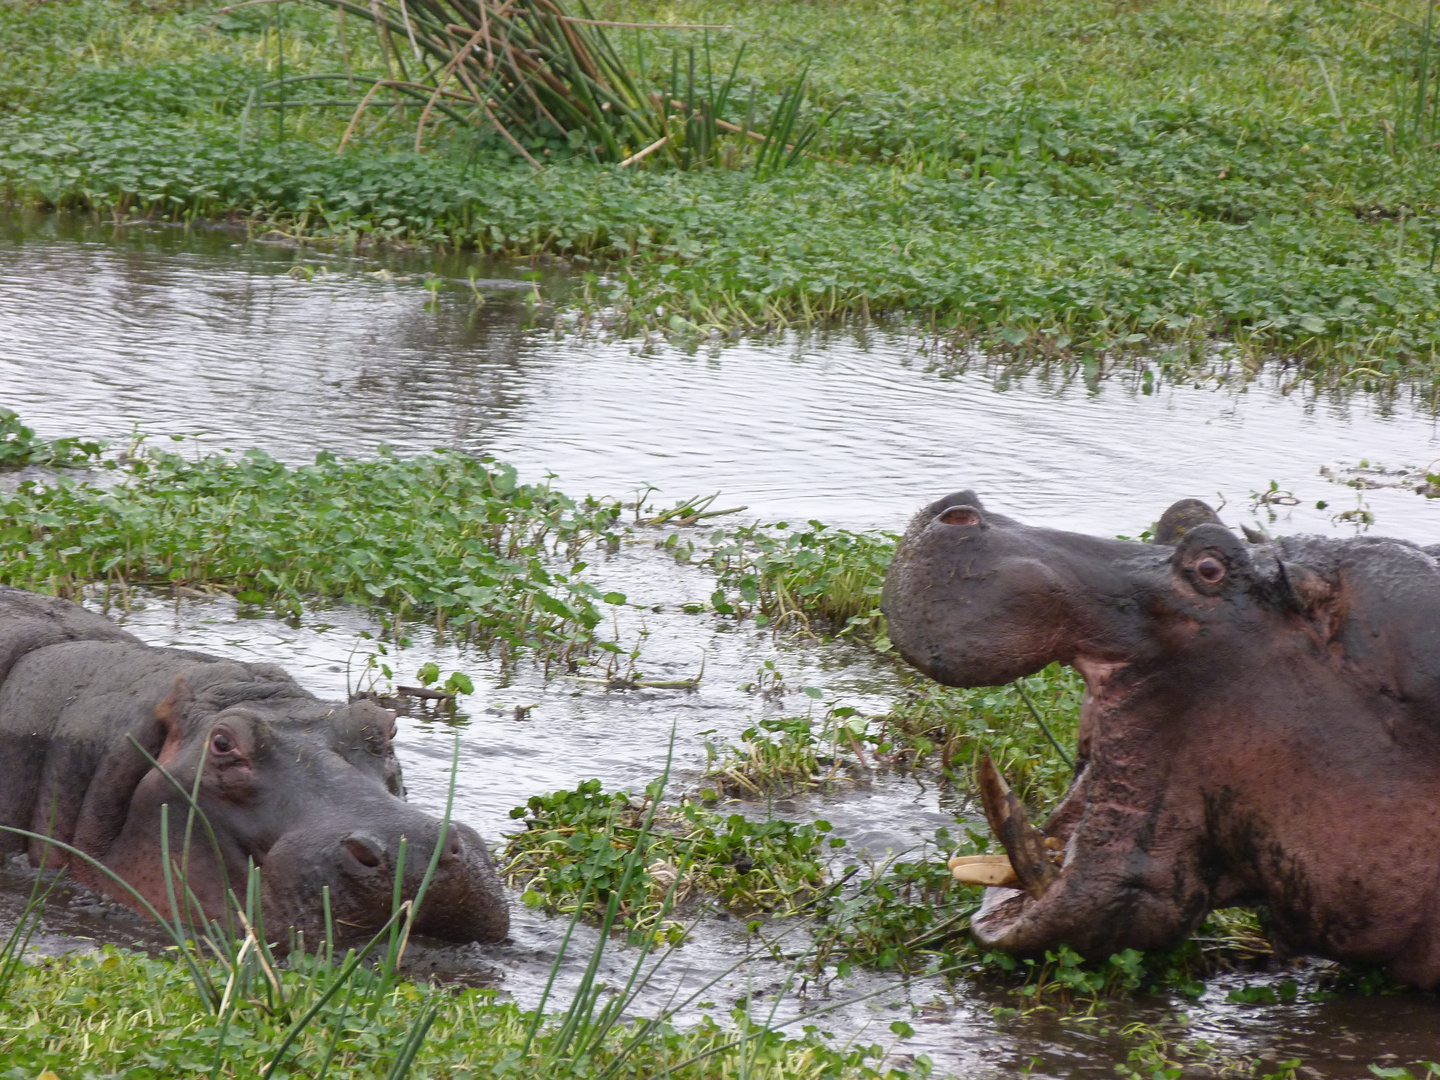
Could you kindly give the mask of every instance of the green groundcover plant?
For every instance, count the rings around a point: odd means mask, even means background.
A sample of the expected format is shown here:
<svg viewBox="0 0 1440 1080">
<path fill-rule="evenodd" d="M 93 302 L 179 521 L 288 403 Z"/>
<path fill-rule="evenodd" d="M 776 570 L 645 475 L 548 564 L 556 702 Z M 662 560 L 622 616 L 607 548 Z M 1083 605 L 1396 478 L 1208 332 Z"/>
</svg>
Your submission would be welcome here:
<svg viewBox="0 0 1440 1080">
<path fill-rule="evenodd" d="M 506 138 L 482 115 L 435 113 L 418 152 L 416 126 L 426 102 L 382 84 L 448 79 L 438 62 L 416 60 L 399 22 L 388 39 L 371 24 L 314 2 L 236 8 L 0 2 L 0 186 L 19 203 L 187 221 L 237 217 L 295 238 L 349 244 L 383 240 L 465 247 L 500 256 L 558 255 L 595 268 L 579 302 L 586 322 L 688 337 L 901 313 L 969 341 L 1031 357 L 1176 347 L 1192 361 L 1218 336 L 1247 353 L 1308 357 L 1314 372 L 1369 381 L 1436 370 L 1436 74 L 1424 4 L 1409 0 L 1380 13 L 1353 3 L 1251 5 L 1172 0 L 1135 10 L 1093 0 L 967 5 L 869 0 L 844 7 L 711 1 L 604 5 L 592 22 L 644 24 L 606 29 L 627 101 L 679 147 L 696 124 L 734 144 L 699 170 L 661 152 L 623 167 L 531 103 L 524 140 Z M 803 153 L 745 137 L 779 125 L 808 137 Z M 383 104 L 351 108 L 373 86 Z M 729 27 L 715 31 L 665 30 L 665 24 Z"/>
<path fill-rule="evenodd" d="M 323 451 L 311 465 L 292 468 L 259 451 L 188 458 L 170 451 L 132 449 L 100 476 L 116 482 L 102 486 L 89 477 L 62 474 L 22 481 L 13 493 L 0 492 L 0 582 L 75 598 L 87 583 L 102 582 L 124 602 L 130 587 L 140 585 L 232 592 L 240 601 L 297 614 L 317 598 L 383 605 L 398 615 L 415 614 L 486 645 L 535 646 L 546 659 L 571 659 L 595 647 L 617 647 L 596 638 L 605 605 L 625 603 L 623 594 L 602 591 L 584 577 L 586 546 L 612 541 L 618 503 L 571 499 L 545 486 L 521 484 L 511 466 L 447 451 L 402 458 L 383 450 L 372 460 L 341 459 Z"/>
</svg>

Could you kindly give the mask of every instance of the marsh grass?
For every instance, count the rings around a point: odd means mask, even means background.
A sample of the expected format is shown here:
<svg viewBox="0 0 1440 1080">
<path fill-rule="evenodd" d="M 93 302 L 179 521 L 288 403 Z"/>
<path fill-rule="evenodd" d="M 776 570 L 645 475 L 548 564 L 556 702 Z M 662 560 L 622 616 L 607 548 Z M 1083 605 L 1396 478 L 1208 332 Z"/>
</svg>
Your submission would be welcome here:
<svg viewBox="0 0 1440 1080">
<path fill-rule="evenodd" d="M 352 14 L 343 49 L 334 16 L 315 5 L 284 4 L 283 34 L 259 8 L 240 9 L 216 22 L 196 11 L 133 12 L 83 0 L 60 8 L 0 6 L 0 33 L 10 62 L 0 88 L 0 176 L 10 197 L 31 204 L 180 220 L 235 215 L 315 241 L 436 243 L 509 256 L 555 255 L 601 261 L 616 273 L 589 282 L 576 325 L 694 339 L 792 325 L 866 321 L 897 310 L 962 342 L 1019 357 L 1123 362 L 1158 348 L 1192 349 L 1217 336 L 1240 344 L 1255 364 L 1273 354 L 1307 358 L 1316 377 L 1355 375 L 1377 383 L 1436 369 L 1440 300 L 1434 269 L 1440 193 L 1432 164 L 1435 78 L 1424 0 L 1393 4 L 1395 18 L 1334 0 L 1299 8 L 1228 2 L 1221 18 L 1199 0 L 1173 0 L 1136 9 L 1088 0 L 971 5 L 865 0 L 844 10 L 692 0 L 660 6 L 611 2 L 597 20 L 734 25 L 711 39 L 715 94 L 735 82 L 726 106 L 738 120 L 750 97 L 734 67 L 741 50 L 756 87 L 756 130 L 774 132 L 759 168 L 650 169 L 662 151 L 625 169 L 590 156 L 606 144 L 536 130 L 533 139 L 448 135 L 431 125 L 421 154 L 413 151 L 421 99 L 398 109 L 382 86 L 342 157 L 332 153 L 348 124 L 342 110 L 301 106 L 387 75 L 386 54 L 424 72 L 402 18 L 385 45 Z M 676 153 L 726 162 L 720 134 L 761 145 L 711 123 L 689 88 L 689 49 L 669 30 L 619 29 L 616 49 L 650 57 L 640 108 L 666 114 Z M 840 107 L 809 147 L 788 169 L 771 170 L 771 153 L 792 159 L 780 132 L 804 70 L 805 101 L 794 131 Z M 238 143 L 240 114 L 257 86 L 296 96 Z M 693 91 L 711 93 L 698 41 Z M 521 152 L 548 166 L 538 177 Z"/>
<path fill-rule="evenodd" d="M 383 88 L 415 97 L 425 104 L 415 134 L 416 150 L 422 146 L 427 120 L 437 110 L 463 124 L 490 124 L 534 166 L 540 165 L 520 141 L 553 134 L 598 160 L 618 162 L 660 138 L 660 112 L 634 78 L 597 19 L 570 14 L 557 0 L 463 3 L 456 0 L 409 0 L 409 4 L 383 1 L 367 5 L 341 0 L 314 1 L 374 25 L 382 51 L 387 78 L 375 80 L 348 127 L 342 147 L 375 93 Z"/>
</svg>

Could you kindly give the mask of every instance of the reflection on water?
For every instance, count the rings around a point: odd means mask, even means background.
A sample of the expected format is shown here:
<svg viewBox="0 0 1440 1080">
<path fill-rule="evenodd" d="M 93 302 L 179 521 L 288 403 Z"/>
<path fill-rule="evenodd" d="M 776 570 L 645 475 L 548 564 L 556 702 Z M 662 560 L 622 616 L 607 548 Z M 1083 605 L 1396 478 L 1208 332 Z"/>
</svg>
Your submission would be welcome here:
<svg viewBox="0 0 1440 1080">
<path fill-rule="evenodd" d="M 0 400 L 45 434 L 182 434 L 208 447 L 261 448 L 289 461 L 308 461 L 319 450 L 368 455 L 381 441 L 406 451 L 445 446 L 492 453 L 575 494 L 619 495 L 652 483 L 666 500 L 717 490 L 758 517 L 898 529 L 918 505 L 963 485 L 976 488 L 992 507 L 1026 520 L 1104 534 L 1138 533 L 1173 499 L 1190 494 L 1223 502 L 1230 522 L 1259 520 L 1276 531 L 1350 531 L 1331 517 L 1363 500 L 1384 532 L 1433 543 L 1440 538 L 1440 503 L 1397 489 L 1359 491 L 1328 482 L 1319 469 L 1351 461 L 1423 466 L 1440 456 L 1434 419 L 1401 404 L 1284 395 L 1265 382 L 1225 390 L 1165 385 L 1148 395 L 1131 379 L 1105 379 L 1093 393 L 1076 381 L 934 374 L 922 344 L 902 334 L 804 338 L 688 350 L 661 343 L 560 340 L 523 267 L 394 255 L 373 262 L 247 242 L 242 235 L 131 228 L 106 234 L 65 219 L 0 227 L 0 358 Z M 405 721 L 397 743 L 413 799 L 437 810 L 444 800 L 454 733 L 461 737 L 457 813 L 496 842 L 527 797 L 599 776 L 609 788 L 643 785 L 663 771 L 673 728 L 677 790 L 699 783 L 706 739 L 733 739 L 757 717 L 803 712 L 809 697 L 764 701 L 741 689 L 769 659 L 793 687 L 820 686 L 824 698 L 879 712 L 897 689 L 893 672 L 855 649 L 779 645 L 762 632 L 679 610 L 680 601 L 705 599 L 713 586 L 705 574 L 638 543 L 594 558 L 594 576 L 631 597 L 618 628 L 622 642 L 640 641 L 647 675 L 685 679 L 706 664 L 700 691 L 615 693 L 523 667 L 512 671 L 418 627 L 395 669 L 408 673 L 427 660 L 472 673 L 478 689 L 458 727 L 437 718 Z M 1011 1075 L 1033 1061 L 1036 1075 L 1109 1075 L 1122 1049 L 1111 1033 L 1038 1015 L 995 1019 L 1015 998 L 969 984 L 900 986 L 862 973 L 846 989 L 887 991 L 826 1018 L 823 1027 L 849 1038 L 888 1042 L 891 1020 L 910 1021 L 918 1033 L 899 1047 L 963 1075 Z M 1340 999 L 1266 1008 L 1226 1004 L 1238 978 L 1214 980 L 1199 1002 L 1122 1005 L 1111 1022 L 1172 1023 L 1186 1011 L 1198 1036 L 1301 1058 L 1328 1076 L 1353 1076 L 1386 1051 L 1407 1059 L 1440 1057 L 1434 998 Z M 231 601 L 153 598 L 124 619 L 143 640 L 281 664 L 317 695 L 346 695 L 361 632 L 379 629 L 364 610 L 320 610 L 300 625 L 241 617 Z M 965 808 L 952 790 L 893 774 L 776 809 L 787 816 L 825 816 L 855 849 L 879 855 L 913 846 Z M 499 984 L 526 1004 L 538 999 L 563 928 L 516 903 L 513 937 L 504 946 L 420 950 L 418 968 Z M 743 924 L 710 916 L 654 984 L 642 1012 L 716 975 L 749 947 Z M 725 977 L 711 996 L 722 1013 L 748 989 L 775 990 L 783 970 L 760 963 Z M 1291 494 L 1274 525 L 1250 497 L 1274 482 Z M 426 271 L 456 282 L 476 275 L 490 284 L 446 286 L 433 301 L 421 282 Z M 572 282 L 548 270 L 535 285 L 553 303 Z M 826 992 L 813 991 L 783 1009 L 824 1007 Z M 607 971 L 623 981 L 630 957 L 618 949 Z M 101 934 L 83 914 L 55 927 Z M 288 276 L 297 264 L 323 272 Z"/>
</svg>

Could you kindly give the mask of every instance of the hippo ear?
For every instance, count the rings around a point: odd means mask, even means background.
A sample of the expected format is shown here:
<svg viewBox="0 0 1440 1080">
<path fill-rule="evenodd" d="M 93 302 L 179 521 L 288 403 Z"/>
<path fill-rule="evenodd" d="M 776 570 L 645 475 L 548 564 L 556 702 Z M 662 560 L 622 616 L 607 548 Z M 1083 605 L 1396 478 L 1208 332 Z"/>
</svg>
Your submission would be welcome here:
<svg viewBox="0 0 1440 1080">
<path fill-rule="evenodd" d="M 1205 524 L 1222 524 L 1215 511 L 1206 503 L 1198 499 L 1189 498 L 1176 501 L 1162 515 L 1155 528 L 1153 544 L 1172 546 L 1179 541 L 1194 527 Z"/>
<path fill-rule="evenodd" d="M 1297 562 L 1278 562 L 1276 588 L 1278 603 L 1306 617 L 1315 626 L 1322 639 L 1327 641 L 1333 637 L 1345 615 L 1339 587 L 1314 570 Z"/>
<path fill-rule="evenodd" d="M 184 722 L 194 701 L 194 697 L 182 675 L 177 675 L 170 694 L 155 706 L 155 718 L 164 734 L 164 741 L 157 759 L 162 765 L 168 764 L 178 751 L 184 736 Z"/>
<path fill-rule="evenodd" d="M 1205 596 L 1218 596 L 1238 586 L 1248 586 L 1253 583 L 1254 571 L 1250 555 L 1244 544 L 1227 529 L 1216 522 L 1193 525 L 1178 539 L 1171 562 L 1195 590 Z"/>
</svg>

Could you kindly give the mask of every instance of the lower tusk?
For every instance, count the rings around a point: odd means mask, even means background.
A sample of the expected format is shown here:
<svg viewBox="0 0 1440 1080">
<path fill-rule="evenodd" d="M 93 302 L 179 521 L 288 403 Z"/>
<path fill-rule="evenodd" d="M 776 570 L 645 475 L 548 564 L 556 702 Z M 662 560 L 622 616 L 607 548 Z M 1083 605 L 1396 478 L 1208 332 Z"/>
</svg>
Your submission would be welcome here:
<svg viewBox="0 0 1440 1080">
<path fill-rule="evenodd" d="M 975 884 L 987 886 L 1003 886 L 1012 887 L 1019 883 L 1007 855 L 1001 854 L 957 856 L 950 859 L 947 865 L 956 881 L 963 884 Z"/>
<path fill-rule="evenodd" d="M 979 787 L 988 823 L 1004 848 L 1019 886 L 1033 898 L 1039 899 L 1059 874 L 1044 834 L 1030 822 L 1023 806 L 1002 778 L 988 754 L 983 753 L 978 772 Z"/>
</svg>

